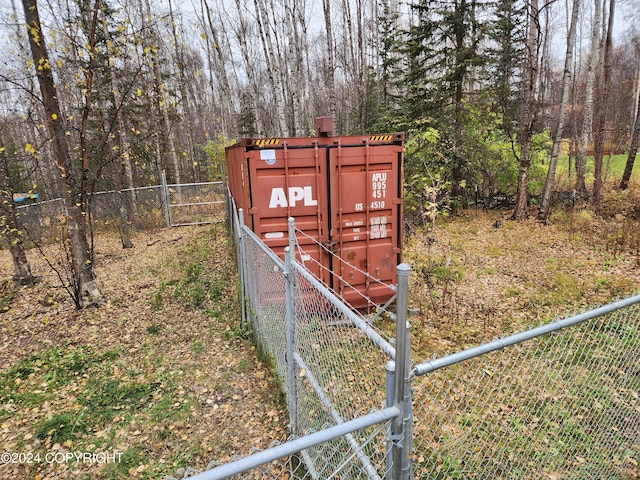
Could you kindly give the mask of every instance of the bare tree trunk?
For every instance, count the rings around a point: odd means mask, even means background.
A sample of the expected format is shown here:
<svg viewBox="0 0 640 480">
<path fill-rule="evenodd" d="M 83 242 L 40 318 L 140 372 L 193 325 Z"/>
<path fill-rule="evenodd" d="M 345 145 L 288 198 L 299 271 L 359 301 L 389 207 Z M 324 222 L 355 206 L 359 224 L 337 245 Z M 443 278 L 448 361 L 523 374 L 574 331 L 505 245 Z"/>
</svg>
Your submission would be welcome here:
<svg viewBox="0 0 640 480">
<path fill-rule="evenodd" d="M 168 100 L 165 85 L 163 81 L 157 56 L 158 45 L 153 44 L 158 41 L 159 37 L 158 33 L 152 22 L 144 26 L 152 43 L 152 47 L 149 50 L 150 60 L 150 64 L 153 75 L 153 84 L 154 96 L 149 98 L 154 98 L 162 115 L 162 120 L 165 136 L 169 150 L 169 154 L 174 168 L 174 180 L 176 184 L 182 184 L 180 163 L 176 152 L 174 134 L 169 120 L 168 109 Z M 151 9 L 148 0 L 145 0 L 141 6 L 141 13 L 144 22 L 145 15 L 151 19 Z M 143 44 L 147 48 L 146 34 L 142 34 Z"/>
<path fill-rule="evenodd" d="M 8 163 L 4 147 L 0 142 L 0 228 L 3 236 L 6 238 L 14 265 L 14 281 L 21 284 L 28 284 L 33 283 L 35 279 L 32 274 L 26 255 L 22 238 L 23 233 L 19 227 L 9 172 Z"/>
<path fill-rule="evenodd" d="M 211 82 L 217 77 L 219 84 L 219 93 L 218 97 L 222 114 L 220 116 L 222 123 L 232 116 L 233 109 L 231 108 L 232 102 L 231 100 L 232 96 L 230 84 L 225 65 L 225 58 L 217 29 L 213 22 L 210 8 L 208 4 L 207 0 L 202 0 L 201 3 L 203 12 L 203 16 L 206 16 L 207 24 L 212 37 L 213 42 L 211 42 L 208 35 L 206 36 L 207 56 L 209 64 Z M 223 123 L 222 130 L 226 132 L 225 123 Z M 212 84 L 212 94 L 216 95 Z M 255 104 L 251 106 L 255 112 Z M 211 51 L 215 49 L 215 54 Z M 251 85 L 253 83 L 250 76 Z"/>
<path fill-rule="evenodd" d="M 329 100 L 329 115 L 335 119 L 336 115 L 336 99 L 335 76 L 335 64 L 334 53 L 335 49 L 334 45 L 332 19 L 331 14 L 331 0 L 323 0 L 323 6 L 326 34 L 327 46 L 328 78 Z"/>
<path fill-rule="evenodd" d="M 290 135 L 294 136 L 301 132 L 308 132 L 310 125 L 305 119 L 305 112 L 303 99 L 307 97 L 307 86 L 308 82 L 305 81 L 305 61 L 303 44 L 307 41 L 304 37 L 306 30 L 304 14 L 300 11 L 301 7 L 300 2 L 293 2 L 287 5 L 286 4 L 289 46 L 289 54 L 288 58 L 293 61 L 285 62 L 289 70 L 289 77 L 290 84 L 288 89 L 291 97 L 291 108 Z"/>
<path fill-rule="evenodd" d="M 135 209 L 137 202 L 133 172 L 133 166 L 131 162 L 131 150 L 129 141 L 122 112 L 122 107 L 124 100 L 119 90 L 115 76 L 115 72 L 112 68 L 109 73 L 110 77 L 109 79 L 116 107 L 116 119 L 118 127 L 118 146 L 119 156 L 124 168 L 127 185 L 129 192 L 130 203 L 131 209 Z"/>
<path fill-rule="evenodd" d="M 582 131 L 577 148 L 576 161 L 576 184 L 575 189 L 579 194 L 584 196 L 586 192 L 586 183 L 585 179 L 586 171 L 586 160 L 589 141 L 593 128 L 593 109 L 596 69 L 599 56 L 600 33 L 600 29 L 602 10 L 602 0 L 594 0 L 594 13 L 591 37 L 591 42 L 590 55 L 584 104 L 584 114 L 583 118 Z"/>
<path fill-rule="evenodd" d="M 149 100 L 149 130 L 153 139 L 154 164 L 158 183 L 163 184 L 163 174 L 162 155 L 160 131 L 161 127 L 156 108 L 159 106 L 160 101 L 156 83 L 157 61 L 155 53 L 151 53 L 151 73 L 152 81 L 145 81 L 146 91 L 146 95 Z M 142 24 L 142 42 L 143 52 L 155 50 L 155 46 L 149 47 L 147 39 L 152 36 L 154 30 L 150 30 L 146 20 L 149 7 L 145 8 L 144 0 L 140 0 L 139 5 Z M 158 191 L 158 200 L 168 227 L 170 226 L 168 220 L 169 204 L 161 185 Z M 141 59 L 142 64 L 145 59 Z"/>
<path fill-rule="evenodd" d="M 82 110 L 82 114 L 80 140 L 80 146 L 82 165 L 80 195 L 80 207 L 85 214 L 86 221 L 86 225 L 90 226 L 91 212 L 88 200 L 89 189 L 88 184 L 90 168 L 89 169 L 88 134 L 88 123 L 93 101 L 93 85 L 95 65 L 95 52 L 96 30 L 100 5 L 100 0 L 95 0 L 95 3 L 87 34 L 88 38 L 88 49 L 89 57 L 87 69 L 83 69 L 85 74 L 84 103 Z"/>
<path fill-rule="evenodd" d="M 156 110 L 155 94 L 152 82 L 146 82 L 146 94 L 149 100 L 149 129 L 151 133 L 153 146 L 154 158 L 154 164 L 158 183 L 161 184 L 163 176 L 162 155 L 160 137 L 160 128 L 158 120 L 158 116 Z M 166 203 L 166 199 L 161 187 L 159 190 L 158 197 L 165 218 L 167 218 L 168 206 Z"/>
<path fill-rule="evenodd" d="M 63 126 L 63 121 L 45 41 L 43 37 L 36 0 L 22 0 L 34 66 L 40 87 L 45 113 L 45 121 L 50 137 L 59 174 L 56 178 L 59 184 L 64 212 L 67 218 L 66 222 L 68 237 L 68 244 L 71 262 L 74 300 L 78 308 L 99 303 L 102 297 L 95 278 L 91 253 L 87 239 L 85 219 L 86 212 L 83 212 L 78 201 L 78 194 Z"/>
<path fill-rule="evenodd" d="M 191 99 L 188 93 L 188 81 L 185 69 L 184 51 L 176 27 L 176 20 L 174 16 L 172 0 L 169 0 L 170 16 L 170 22 L 173 39 L 173 43 L 176 66 L 178 70 L 178 88 L 180 92 L 180 101 L 183 112 L 183 120 L 185 124 L 187 149 L 188 153 L 189 165 L 192 169 L 194 182 L 200 182 L 200 168 L 196 158 L 193 135 L 193 127 L 192 120 L 194 116 L 191 109 Z"/>
<path fill-rule="evenodd" d="M 637 154 L 640 134 L 640 84 L 639 86 L 637 96 L 637 106 L 636 108 L 634 125 L 631 137 L 631 141 L 627 160 L 620 184 L 619 188 L 624 190 L 628 188 L 635 161 L 635 158 Z"/>
<path fill-rule="evenodd" d="M 609 14 L 603 58 L 602 82 L 599 91 L 599 111 L 597 127 L 597 133 L 594 140 L 594 182 L 592 198 L 592 203 L 596 203 L 600 200 L 603 182 L 603 174 L 602 169 L 607 128 L 606 129 L 607 117 L 607 112 L 610 90 L 613 49 L 613 42 L 612 38 L 613 30 L 613 24 L 615 9 L 615 0 L 609 0 Z"/>
<path fill-rule="evenodd" d="M 284 97 L 283 84 L 278 77 L 282 74 L 279 65 L 278 59 L 276 56 L 279 52 L 279 45 L 276 38 L 276 47 L 274 47 L 274 40 L 270 34 L 269 23 L 269 16 L 268 11 L 273 9 L 268 9 L 264 3 L 264 0 L 254 0 L 257 17 L 256 19 L 259 30 L 261 42 L 267 66 L 267 72 L 271 90 L 275 98 L 276 115 L 275 120 L 275 132 L 269 132 L 279 135 L 287 135 L 286 128 L 285 102 Z"/>
<path fill-rule="evenodd" d="M 573 57 L 573 52 L 575 43 L 577 20 L 580 4 L 580 0 L 573 0 L 573 6 L 568 34 L 562 88 L 560 110 L 558 114 L 558 119 L 553 141 L 551 157 L 540 209 L 539 214 L 539 219 L 544 222 L 548 219 L 552 191 L 555 180 L 555 175 L 565 121 L 566 113 L 572 81 Z"/>
<path fill-rule="evenodd" d="M 522 119 L 520 131 L 520 150 L 519 169 L 517 185 L 516 203 L 512 218 L 518 220 L 528 218 L 528 198 L 529 178 L 531 159 L 531 144 L 534 122 L 538 107 L 536 96 L 537 83 L 539 68 L 539 17 L 538 0 L 529 0 L 528 11 L 528 32 L 526 46 L 526 54 L 524 68 L 524 89 Z"/>
<path fill-rule="evenodd" d="M 113 144 L 111 132 L 111 122 L 104 108 L 99 109 L 102 119 L 102 131 L 106 147 L 106 153 L 109 159 L 109 165 L 113 182 L 115 197 L 115 206 L 118 211 L 121 243 L 124 249 L 133 248 L 130 232 L 130 209 L 128 206 L 127 198 L 123 192 L 124 178 L 124 165 L 123 158 L 122 141 L 117 145 Z M 99 106 L 107 105 L 99 89 L 96 93 Z M 113 91 L 114 96 L 117 94 Z"/>
<path fill-rule="evenodd" d="M 251 94 L 250 107 L 255 114 L 257 130 L 262 134 L 267 129 L 262 119 L 258 114 L 257 105 L 260 100 L 260 94 L 258 85 L 256 72 L 254 66 L 254 62 L 250 55 L 248 48 L 252 42 L 249 36 L 249 27 L 243 11 L 244 7 L 241 0 L 235 0 L 235 5 L 238 13 L 239 23 L 239 31 L 236 32 L 237 39 L 240 47 L 250 87 Z M 267 68 L 269 73 L 270 87 L 273 88 L 274 83 L 273 76 L 269 68 Z M 267 63 L 270 68 L 270 62 L 267 62 Z M 264 42 L 262 42 L 264 52 Z"/>
</svg>

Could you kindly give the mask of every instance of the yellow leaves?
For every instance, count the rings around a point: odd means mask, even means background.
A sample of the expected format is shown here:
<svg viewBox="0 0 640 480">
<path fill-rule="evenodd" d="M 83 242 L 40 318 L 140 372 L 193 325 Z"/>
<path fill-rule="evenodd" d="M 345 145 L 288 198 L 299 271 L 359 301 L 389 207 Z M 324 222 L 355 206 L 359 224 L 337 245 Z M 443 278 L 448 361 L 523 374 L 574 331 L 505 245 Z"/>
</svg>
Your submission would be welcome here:
<svg viewBox="0 0 640 480">
<path fill-rule="evenodd" d="M 204 40 L 208 39 L 207 38 L 207 37 L 206 33 L 202 32 L 201 34 L 200 32 L 200 37 Z"/>
<path fill-rule="evenodd" d="M 48 59 L 40 58 L 42 59 L 39 59 L 37 70 L 39 71 L 48 70 L 52 69 L 49 62 Z"/>
<path fill-rule="evenodd" d="M 36 155 L 36 151 L 34 147 L 30 144 L 32 143 L 27 143 L 25 146 L 25 151 L 30 154 L 35 156 Z"/>
<path fill-rule="evenodd" d="M 139 88 L 138 87 L 136 94 L 137 92 L 137 96 L 140 97 L 141 97 L 143 93 L 141 89 Z"/>
<path fill-rule="evenodd" d="M 52 115 L 51 113 L 51 117 L 54 121 L 57 120 L 58 117 L 57 114 L 53 113 Z"/>
<path fill-rule="evenodd" d="M 29 26 L 29 35 L 38 46 L 40 43 L 40 33 L 39 29 L 34 26 Z"/>
</svg>

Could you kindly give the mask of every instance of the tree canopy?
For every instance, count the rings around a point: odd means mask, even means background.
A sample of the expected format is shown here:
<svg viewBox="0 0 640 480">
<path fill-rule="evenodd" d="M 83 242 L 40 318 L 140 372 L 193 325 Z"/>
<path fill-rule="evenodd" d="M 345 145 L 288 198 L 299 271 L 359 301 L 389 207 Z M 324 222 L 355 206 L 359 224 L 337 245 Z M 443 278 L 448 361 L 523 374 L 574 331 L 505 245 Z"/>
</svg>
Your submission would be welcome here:
<svg viewBox="0 0 640 480">
<path fill-rule="evenodd" d="M 632 3 L 624 0 L 434 0 L 324 0 L 321 4 L 310 0 L 194 0 L 190 2 L 134 0 L 75 0 L 68 2 L 23 2 L 26 10 L 17 8 L 14 0 L 0 1 L 2 40 L 0 71 L 0 143 L 7 168 L 7 191 L 36 192 L 41 199 L 60 197 L 72 187 L 80 198 L 80 215 L 88 214 L 87 192 L 98 190 L 116 190 L 158 184 L 163 170 L 174 183 L 220 178 L 220 150 L 235 138 L 250 136 L 282 137 L 312 135 L 315 117 L 333 115 L 338 135 L 404 130 L 408 140 L 405 163 L 408 215 L 425 222 L 432 192 L 453 208 L 464 205 L 474 196 L 506 195 L 516 199 L 514 217 L 523 218 L 555 179 L 547 174 L 554 143 L 561 155 L 568 156 L 572 181 L 580 195 L 597 197 L 602 184 L 602 156 L 637 144 L 637 102 L 640 80 L 640 32 Z M 49 73 L 58 110 L 53 110 L 42 84 L 42 72 Z M 585 184 L 585 153 L 595 153 L 595 179 Z M 40 15 L 40 31 L 27 22 L 29 11 L 37 5 Z M 127 203 L 136 199 L 122 196 L 122 225 L 127 223 Z M 61 150 L 68 173 L 50 159 L 58 157 Z M 572 45 L 568 28 L 575 14 L 577 23 Z M 627 163 L 631 172 L 637 147 Z M 29 40 L 43 51 L 32 53 Z"/>
</svg>

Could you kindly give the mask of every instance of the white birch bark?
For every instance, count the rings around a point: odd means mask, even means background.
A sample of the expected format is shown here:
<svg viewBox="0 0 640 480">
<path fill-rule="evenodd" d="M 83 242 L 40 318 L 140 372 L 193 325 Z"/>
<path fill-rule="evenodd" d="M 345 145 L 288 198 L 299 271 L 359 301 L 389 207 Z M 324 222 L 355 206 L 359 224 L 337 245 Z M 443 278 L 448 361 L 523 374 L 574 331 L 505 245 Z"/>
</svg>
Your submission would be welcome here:
<svg viewBox="0 0 640 480">
<path fill-rule="evenodd" d="M 600 30 L 602 10 L 602 0 L 594 0 L 594 12 L 591 35 L 590 57 L 588 63 L 587 82 L 584 103 L 584 110 L 582 128 L 577 147 L 576 162 L 576 182 L 575 189 L 581 195 L 586 194 L 586 184 L 585 180 L 586 170 L 586 160 L 589 142 L 593 127 L 593 108 L 595 83 L 597 62 L 600 56 Z"/>
<path fill-rule="evenodd" d="M 577 21 L 580 4 L 580 0 L 573 0 L 573 4 L 567 40 L 563 76 L 560 109 L 558 113 L 558 118 L 554 134 L 551 157 L 544 189 L 539 215 L 540 220 L 546 221 L 548 217 L 552 191 L 555 180 L 555 175 L 566 115 L 566 111 L 569 100 L 572 78 L 574 49 L 577 26 Z"/>
</svg>

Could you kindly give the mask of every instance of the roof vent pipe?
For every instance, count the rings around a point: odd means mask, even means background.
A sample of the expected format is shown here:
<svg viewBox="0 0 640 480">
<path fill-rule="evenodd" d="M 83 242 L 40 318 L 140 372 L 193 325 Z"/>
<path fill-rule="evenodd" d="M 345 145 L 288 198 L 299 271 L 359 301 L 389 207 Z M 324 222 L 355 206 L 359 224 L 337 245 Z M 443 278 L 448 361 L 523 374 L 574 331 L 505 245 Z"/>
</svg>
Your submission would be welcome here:
<svg viewBox="0 0 640 480">
<path fill-rule="evenodd" d="M 329 116 L 322 117 L 317 117 L 315 122 L 316 126 L 316 137 L 329 137 L 333 133 L 334 127 L 334 122 L 333 117 Z"/>
</svg>

